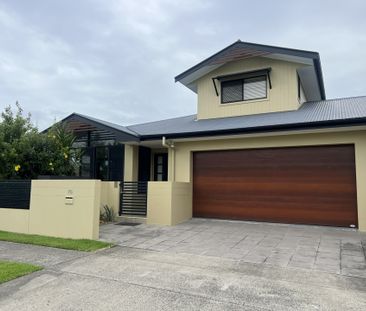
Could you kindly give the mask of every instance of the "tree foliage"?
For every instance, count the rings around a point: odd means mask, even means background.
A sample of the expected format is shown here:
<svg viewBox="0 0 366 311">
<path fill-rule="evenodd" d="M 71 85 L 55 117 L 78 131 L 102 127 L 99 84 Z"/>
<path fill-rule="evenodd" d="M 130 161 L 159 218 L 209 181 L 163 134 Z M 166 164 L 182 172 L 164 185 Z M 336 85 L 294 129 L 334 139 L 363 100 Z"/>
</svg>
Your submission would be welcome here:
<svg viewBox="0 0 366 311">
<path fill-rule="evenodd" d="M 62 124 L 58 122 L 45 133 L 40 133 L 36 127 L 32 124 L 30 115 L 25 116 L 21 107 L 17 103 L 15 113 L 10 106 L 5 108 L 1 115 L 0 120 L 0 179 L 8 179 L 12 178 L 27 179 L 31 179 L 36 178 L 40 175 L 53 175 L 70 176 L 75 175 L 78 165 L 80 156 L 77 151 L 71 148 L 76 137 Z"/>
</svg>

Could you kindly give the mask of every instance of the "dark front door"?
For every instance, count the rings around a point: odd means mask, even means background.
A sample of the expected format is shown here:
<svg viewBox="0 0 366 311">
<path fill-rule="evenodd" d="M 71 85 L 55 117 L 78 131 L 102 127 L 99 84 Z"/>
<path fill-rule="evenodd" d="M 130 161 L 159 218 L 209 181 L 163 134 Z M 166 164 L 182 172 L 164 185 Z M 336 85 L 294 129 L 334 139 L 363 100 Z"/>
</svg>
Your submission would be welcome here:
<svg viewBox="0 0 366 311">
<path fill-rule="evenodd" d="M 354 145 L 338 145 L 334 146 L 316 146 L 306 147 L 200 152 L 194 153 L 193 182 L 193 215 L 197 217 L 206 217 L 247 220 L 291 223 L 342 226 L 348 227 L 353 225 L 357 227 L 357 201 L 354 150 Z"/>
<path fill-rule="evenodd" d="M 124 177 L 124 145 L 115 145 L 109 147 L 109 172 L 108 176 L 110 181 L 122 181 Z"/>
<path fill-rule="evenodd" d="M 108 146 L 98 146 L 97 148 L 96 146 L 95 159 L 95 177 L 96 179 L 105 180 L 109 180 L 109 150 Z"/>
<path fill-rule="evenodd" d="M 151 171 L 151 149 L 147 147 L 139 146 L 138 168 L 138 181 L 142 181 L 146 182 L 150 181 Z"/>
<path fill-rule="evenodd" d="M 159 153 L 154 155 L 154 181 L 167 181 L 168 173 L 168 154 L 166 153 Z"/>
</svg>

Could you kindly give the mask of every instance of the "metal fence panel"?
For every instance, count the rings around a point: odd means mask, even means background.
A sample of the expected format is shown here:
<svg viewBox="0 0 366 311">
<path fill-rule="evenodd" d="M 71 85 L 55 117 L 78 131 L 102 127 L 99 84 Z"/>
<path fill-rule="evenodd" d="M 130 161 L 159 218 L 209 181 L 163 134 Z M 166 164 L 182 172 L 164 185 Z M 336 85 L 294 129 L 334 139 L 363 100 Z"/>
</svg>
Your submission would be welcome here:
<svg viewBox="0 0 366 311">
<path fill-rule="evenodd" d="M 122 182 L 120 185 L 121 192 L 120 195 L 120 215 L 127 215 L 146 216 L 147 212 L 147 190 L 148 182 Z"/>
<path fill-rule="evenodd" d="M 31 180 L 6 180 L 4 181 L 0 181 L 0 208 L 28 209 L 30 208 L 31 183 Z"/>
</svg>

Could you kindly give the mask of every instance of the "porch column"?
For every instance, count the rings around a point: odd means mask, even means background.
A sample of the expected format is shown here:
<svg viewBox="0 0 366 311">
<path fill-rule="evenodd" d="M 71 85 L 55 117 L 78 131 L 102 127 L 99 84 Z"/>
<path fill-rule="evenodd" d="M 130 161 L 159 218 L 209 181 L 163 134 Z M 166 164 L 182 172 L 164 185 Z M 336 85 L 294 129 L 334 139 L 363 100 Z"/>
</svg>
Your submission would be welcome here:
<svg viewBox="0 0 366 311">
<path fill-rule="evenodd" d="M 138 146 L 136 145 L 127 145 L 126 143 L 125 148 L 125 153 L 124 174 L 124 181 L 138 181 Z"/>
<path fill-rule="evenodd" d="M 175 181 L 175 149 L 173 148 L 168 148 L 168 181 L 173 182 Z"/>
</svg>

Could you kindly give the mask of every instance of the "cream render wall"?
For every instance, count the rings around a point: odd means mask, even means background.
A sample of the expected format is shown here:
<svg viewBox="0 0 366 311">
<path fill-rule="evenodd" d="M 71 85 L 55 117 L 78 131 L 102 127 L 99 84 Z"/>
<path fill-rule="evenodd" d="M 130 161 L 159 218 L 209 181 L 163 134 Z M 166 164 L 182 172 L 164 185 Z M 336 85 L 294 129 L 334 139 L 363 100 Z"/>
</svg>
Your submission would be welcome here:
<svg viewBox="0 0 366 311">
<path fill-rule="evenodd" d="M 197 118 L 202 119 L 237 116 L 271 112 L 294 110 L 299 108 L 298 95 L 297 69 L 305 65 L 261 57 L 247 59 L 231 62 L 211 72 L 197 81 L 197 92 L 198 96 L 197 113 Z M 216 95 L 213 83 L 212 78 L 217 76 L 238 73 L 260 69 L 268 68 L 269 67 L 273 68 L 270 74 L 273 89 L 269 89 L 268 83 L 268 95 L 267 99 L 221 104 L 220 83 L 216 81 L 217 88 L 219 92 L 219 96 Z"/>
<path fill-rule="evenodd" d="M 68 238 L 99 239 L 99 224 L 100 206 L 101 184 L 99 180 L 32 180 L 30 215 L 29 218 L 29 233 L 36 234 Z M 68 195 L 73 196 L 73 205 L 67 205 L 64 198 Z"/>
<path fill-rule="evenodd" d="M 131 145 L 125 144 L 125 154 L 124 175 L 124 181 L 137 181 L 138 177 L 138 146 L 136 145 Z"/>
<path fill-rule="evenodd" d="M 196 151 L 221 150 L 238 149 L 263 148 L 299 146 L 325 145 L 342 144 L 354 144 L 355 148 L 356 178 L 357 190 L 358 211 L 359 231 L 366 231 L 366 135 L 366 130 L 361 131 L 336 132 L 320 133 L 308 133 L 296 134 L 292 133 L 282 134 L 275 134 L 271 136 L 261 137 L 250 137 L 240 136 L 228 138 L 222 137 L 213 138 L 205 140 L 203 137 L 200 141 L 180 142 L 175 140 L 175 159 L 174 163 L 175 177 L 175 181 L 191 183 L 193 175 L 192 154 Z"/>
<path fill-rule="evenodd" d="M 147 224 L 162 225 L 175 225 L 192 218 L 192 187 L 191 183 L 181 182 L 171 182 L 149 182 L 148 187 L 147 219 Z"/>
<path fill-rule="evenodd" d="M 173 182 L 172 185 L 172 225 L 178 224 L 183 222 L 192 218 L 192 184 L 184 182 Z"/>
<path fill-rule="evenodd" d="M 171 225 L 172 213 L 172 206 L 171 202 L 172 192 L 172 187 L 171 182 L 149 182 L 148 185 L 147 211 L 147 217 L 146 224 L 163 225 Z"/>
<path fill-rule="evenodd" d="M 0 208 L 0 230 L 4 231 L 8 231 L 22 233 L 28 233 L 29 229 L 29 210 L 18 209 L 14 209 Z"/>
<path fill-rule="evenodd" d="M 99 180 L 33 180 L 31 188 L 30 210 L 10 209 L 0 208 L 0 230 L 23 233 L 78 239 L 99 239 L 99 221 L 100 205 L 101 183 Z M 66 195 L 72 197 L 72 202 L 66 199 Z"/>
<path fill-rule="evenodd" d="M 103 206 L 108 205 L 111 209 L 112 207 L 117 216 L 118 215 L 119 209 L 120 189 L 119 182 L 115 181 L 102 181 L 101 184 L 101 200 L 100 209 L 102 212 L 104 211 Z"/>
</svg>

